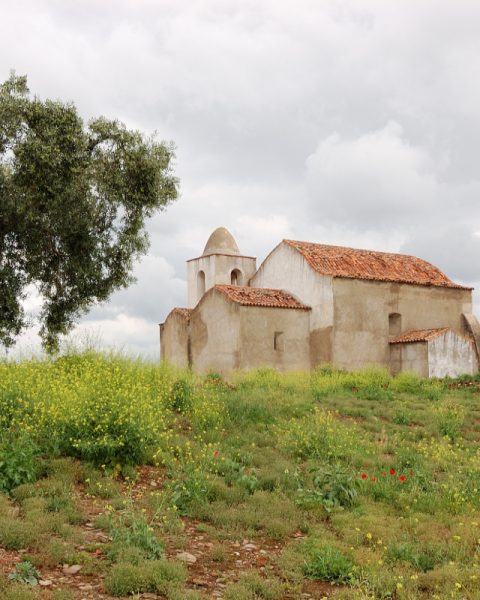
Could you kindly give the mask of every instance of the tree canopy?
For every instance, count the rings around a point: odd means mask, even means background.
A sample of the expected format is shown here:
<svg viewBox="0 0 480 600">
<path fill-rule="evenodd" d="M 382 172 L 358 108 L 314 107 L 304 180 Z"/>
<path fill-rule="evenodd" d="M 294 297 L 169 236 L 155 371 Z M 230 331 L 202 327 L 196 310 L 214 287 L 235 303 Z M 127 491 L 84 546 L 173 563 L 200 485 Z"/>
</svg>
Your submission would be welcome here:
<svg viewBox="0 0 480 600">
<path fill-rule="evenodd" d="M 84 123 L 74 104 L 31 97 L 26 78 L 12 74 L 0 87 L 0 342 L 9 347 L 29 322 L 22 304 L 30 285 L 35 285 L 42 298 L 40 335 L 45 349 L 56 350 L 60 336 L 69 332 L 77 319 L 96 303 L 107 300 L 113 291 L 127 286 L 133 281 L 132 268 L 135 260 L 147 251 L 148 243 L 145 222 L 156 210 L 162 209 L 177 197 L 177 181 L 172 172 L 173 147 L 152 137 L 147 138 L 137 131 L 128 130 L 121 122 L 100 117 Z"/>
</svg>

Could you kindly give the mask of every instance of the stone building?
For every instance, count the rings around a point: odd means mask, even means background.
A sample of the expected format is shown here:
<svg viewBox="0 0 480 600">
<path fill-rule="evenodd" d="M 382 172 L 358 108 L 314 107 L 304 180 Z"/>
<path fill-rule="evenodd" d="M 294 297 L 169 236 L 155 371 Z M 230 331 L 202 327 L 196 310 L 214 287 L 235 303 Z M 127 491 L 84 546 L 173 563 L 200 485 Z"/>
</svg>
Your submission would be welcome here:
<svg viewBox="0 0 480 600">
<path fill-rule="evenodd" d="M 188 308 L 174 308 L 160 326 L 161 358 L 179 366 L 190 366 L 196 371 L 228 372 L 235 369 L 248 369 L 266 366 L 286 370 L 309 369 L 326 362 L 351 370 L 374 364 L 386 367 L 393 373 L 412 370 L 427 377 L 476 373 L 479 365 L 480 325 L 472 313 L 472 289 L 453 282 L 435 266 L 417 257 L 289 240 L 284 240 L 273 249 L 257 270 L 255 258 L 241 254 L 233 237 L 225 228 L 219 228 L 212 233 L 201 256 L 187 261 L 188 283 Z"/>
</svg>

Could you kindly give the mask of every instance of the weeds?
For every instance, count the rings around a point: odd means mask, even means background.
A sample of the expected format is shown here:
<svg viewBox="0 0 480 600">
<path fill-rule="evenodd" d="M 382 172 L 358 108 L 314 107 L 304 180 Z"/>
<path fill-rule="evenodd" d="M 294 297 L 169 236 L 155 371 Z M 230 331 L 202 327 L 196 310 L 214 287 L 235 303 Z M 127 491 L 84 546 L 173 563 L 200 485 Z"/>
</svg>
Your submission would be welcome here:
<svg viewBox="0 0 480 600">
<path fill-rule="evenodd" d="M 480 520 L 480 410 L 476 378 L 431 382 L 406 373 L 393 378 L 378 368 L 349 373 L 324 365 L 312 373 L 282 374 L 269 370 L 233 374 L 233 384 L 215 375 L 201 376 L 185 371 L 86 352 L 53 360 L 0 363 L 0 446 L 7 460 L 0 461 L 0 545 L 6 553 L 22 550 L 22 559 L 42 571 L 64 564 L 82 564 L 81 574 L 104 577 L 109 595 L 150 594 L 174 600 L 199 599 L 202 595 L 185 587 L 186 568 L 164 558 L 180 549 L 188 551 L 192 524 L 205 541 L 194 549 L 217 567 L 241 575 L 236 583 L 226 582 L 224 597 L 229 600 L 251 600 L 296 597 L 330 584 L 335 597 L 351 600 L 381 599 L 475 598 L 478 591 Z M 0 597 L 15 600 L 46 598 L 69 600 L 68 590 L 40 590 L 0 576 Z M 251 550 L 252 572 L 242 573 L 242 539 L 265 551 Z M 78 495 L 100 512 L 98 518 L 82 514 Z M 95 530 L 85 519 L 92 519 L 101 531 L 101 543 L 84 537 Z"/>
</svg>

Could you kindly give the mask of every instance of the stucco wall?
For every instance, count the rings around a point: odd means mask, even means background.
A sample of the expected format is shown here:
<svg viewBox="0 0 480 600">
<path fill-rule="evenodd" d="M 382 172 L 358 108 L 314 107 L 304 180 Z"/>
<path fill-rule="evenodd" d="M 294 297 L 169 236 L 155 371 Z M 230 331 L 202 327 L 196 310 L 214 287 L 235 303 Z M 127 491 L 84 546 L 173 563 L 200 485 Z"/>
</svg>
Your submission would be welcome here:
<svg viewBox="0 0 480 600">
<path fill-rule="evenodd" d="M 254 274 L 256 270 L 256 258 L 236 255 L 232 255 L 212 254 L 187 261 L 188 308 L 194 308 L 201 298 L 198 292 L 197 278 L 199 271 L 205 272 L 205 291 L 207 291 L 216 284 L 231 284 L 231 274 L 232 270 L 237 269 L 241 272 L 241 279 L 237 285 L 248 285 L 248 282 Z"/>
<path fill-rule="evenodd" d="M 333 296 L 332 278 L 319 275 L 310 266 L 301 254 L 290 246 L 282 242 L 267 257 L 251 281 L 253 287 L 275 288 L 283 289 L 292 293 L 303 303 L 311 307 L 310 320 L 310 362 L 312 366 L 332 361 Z"/>
<path fill-rule="evenodd" d="M 428 359 L 428 351 L 427 342 L 416 342 L 414 343 L 392 344 L 392 348 L 396 348 L 400 352 L 401 358 L 401 365 L 400 372 L 415 372 L 420 376 L 425 378 L 429 376 Z"/>
<path fill-rule="evenodd" d="M 475 374 L 478 370 L 477 358 L 474 343 L 450 331 L 428 342 L 428 351 L 429 377 L 443 377 L 447 376 L 456 377 L 463 374 Z"/>
<path fill-rule="evenodd" d="M 188 348 L 188 320 L 177 313 L 173 312 L 168 315 L 164 323 L 160 325 L 160 338 L 161 360 L 165 360 L 180 367 L 187 367 L 189 363 Z"/>
<path fill-rule="evenodd" d="M 303 310 L 266 307 L 240 306 L 241 331 L 240 338 L 240 369 L 250 369 L 264 366 L 276 368 L 281 371 L 310 369 L 309 319 L 310 311 Z M 275 333 L 280 334 L 277 338 L 277 349 L 274 348 L 274 341 Z"/>
<path fill-rule="evenodd" d="M 425 329 L 448 326 L 459 331 L 463 331 L 463 322 L 462 313 L 471 311 L 471 294 L 469 290 L 454 289 L 382 282 L 335 278 L 333 282 L 334 312 L 334 329 L 332 355 L 332 361 L 338 366 L 351 370 L 357 369 L 369 364 L 381 364 L 388 368 L 390 361 L 389 334 L 389 313 L 401 313 L 401 332 L 417 329 Z"/>
<path fill-rule="evenodd" d="M 190 321 L 190 340 L 193 371 L 202 372 L 212 371 L 226 373 L 240 367 L 240 318 L 239 305 L 231 303 L 223 294 L 212 288 L 202 299 L 192 313 Z"/>
</svg>

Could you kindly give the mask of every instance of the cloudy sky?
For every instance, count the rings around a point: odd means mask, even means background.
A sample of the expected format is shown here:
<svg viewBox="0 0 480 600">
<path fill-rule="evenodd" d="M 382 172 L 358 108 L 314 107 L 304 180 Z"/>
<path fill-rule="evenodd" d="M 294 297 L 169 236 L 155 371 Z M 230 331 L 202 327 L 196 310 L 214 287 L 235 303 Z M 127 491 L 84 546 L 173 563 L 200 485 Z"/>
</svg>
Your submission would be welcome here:
<svg viewBox="0 0 480 600">
<path fill-rule="evenodd" d="M 200 254 L 212 229 L 224 225 L 234 234 L 242 252 L 262 259 L 283 237 L 414 254 L 438 264 L 453 280 L 480 288 L 480 5 L 479 1 L 395 0 L 203 0 L 18 0 L 3 3 L 0 15 L 0 80 L 6 80 L 11 69 L 28 76 L 30 89 L 40 96 L 74 101 L 84 118 L 102 115 L 122 120 L 130 127 L 176 142 L 176 172 L 181 181 L 181 196 L 175 204 L 149 221 L 151 251 L 136 268 L 137 284 L 112 296 L 110 303 L 94 308 L 78 327 L 74 339 L 92 338 L 99 344 L 116 346 L 132 353 L 158 357 L 158 326 L 172 307 L 186 304 L 185 261 Z M 23 337 L 20 348 L 35 347 L 33 334 Z M 480 315 L 480 293 L 475 293 L 476 312 Z M 31 298 L 28 307 L 34 312 L 36 300 Z"/>
</svg>

